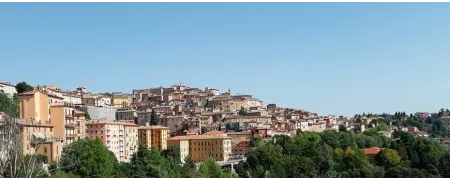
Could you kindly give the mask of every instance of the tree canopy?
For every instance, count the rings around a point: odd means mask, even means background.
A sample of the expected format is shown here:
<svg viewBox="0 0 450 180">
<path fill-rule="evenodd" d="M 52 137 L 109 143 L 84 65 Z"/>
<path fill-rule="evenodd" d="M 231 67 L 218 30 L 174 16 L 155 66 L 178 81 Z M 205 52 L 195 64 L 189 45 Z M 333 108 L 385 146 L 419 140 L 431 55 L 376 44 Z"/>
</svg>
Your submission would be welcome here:
<svg viewBox="0 0 450 180">
<path fill-rule="evenodd" d="M 62 171 L 68 173 L 81 177 L 98 178 L 108 178 L 117 177 L 119 164 L 116 158 L 112 152 L 108 150 L 106 146 L 105 147 L 100 139 L 90 140 L 92 139 L 82 139 L 76 141 L 72 143 L 68 146 L 63 149 L 61 158 L 60 163 Z"/>
<path fill-rule="evenodd" d="M 151 120 L 150 118 L 151 122 L 151 125 L 157 125 L 158 123 L 158 118 L 155 111 L 153 110 L 155 109 L 152 109 L 151 114 Z"/>
<path fill-rule="evenodd" d="M 17 93 L 20 93 L 18 94 L 25 92 L 32 91 L 34 89 L 31 85 L 27 84 L 24 80 L 23 82 L 18 83 L 15 88 L 16 88 Z"/>
</svg>

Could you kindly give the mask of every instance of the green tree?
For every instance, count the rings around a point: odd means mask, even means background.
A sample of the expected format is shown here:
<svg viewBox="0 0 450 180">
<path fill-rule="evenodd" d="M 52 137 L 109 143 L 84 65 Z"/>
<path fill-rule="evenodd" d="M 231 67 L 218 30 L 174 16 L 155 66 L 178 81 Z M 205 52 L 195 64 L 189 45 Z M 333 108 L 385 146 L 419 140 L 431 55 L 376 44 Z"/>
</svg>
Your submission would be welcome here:
<svg viewBox="0 0 450 180">
<path fill-rule="evenodd" d="M 158 119 L 155 111 L 153 110 L 155 109 L 152 109 L 151 116 L 151 125 L 157 125 L 158 123 Z"/>
<path fill-rule="evenodd" d="M 83 139 L 75 141 L 68 146 L 64 148 L 62 154 L 60 162 L 62 171 L 67 173 L 71 173 L 76 176 L 94 178 L 99 178 L 116 177 L 118 174 L 118 167 L 119 165 L 117 160 L 113 153 L 106 148 L 100 139 L 90 140 L 92 139 Z"/>
<path fill-rule="evenodd" d="M 132 169 L 131 173 L 129 177 L 138 178 L 144 178 L 149 176 L 147 172 L 147 166 L 149 163 L 149 159 L 150 151 L 142 144 L 140 144 L 136 153 L 133 154 L 130 163 L 130 168 Z"/>
<path fill-rule="evenodd" d="M 15 88 L 16 88 L 17 93 L 19 93 L 19 94 L 24 92 L 33 91 L 34 89 L 31 85 L 27 84 L 24 80 L 23 82 L 18 83 Z"/>
<path fill-rule="evenodd" d="M 14 102 L 7 94 L 1 93 L 0 94 L 0 112 L 5 112 L 8 116 L 13 117 L 18 117 L 18 107 L 17 103 Z"/>
<path fill-rule="evenodd" d="M 198 176 L 197 171 L 196 165 L 195 164 L 192 159 L 190 155 L 188 155 L 185 159 L 185 161 L 182 167 L 182 174 L 183 178 L 193 178 Z"/>
<path fill-rule="evenodd" d="M 243 116 L 247 115 L 247 111 L 246 110 L 244 107 L 241 107 L 240 111 L 237 113 L 242 116 Z"/>
<path fill-rule="evenodd" d="M 384 123 L 379 123 L 376 127 L 377 131 L 388 131 L 389 129 L 389 127 Z"/>
<path fill-rule="evenodd" d="M 383 150 L 375 156 L 375 159 L 378 166 L 383 166 L 387 168 L 388 168 L 399 165 L 400 164 L 401 158 L 399 155 L 397 151 L 390 149 L 385 149 Z"/>
<path fill-rule="evenodd" d="M 171 157 L 178 162 L 180 162 L 181 161 L 180 156 L 180 150 L 178 148 L 172 147 L 168 147 L 167 149 L 162 151 L 161 154 L 163 157 L 167 158 Z"/>
<path fill-rule="evenodd" d="M 121 162 L 119 165 L 119 174 L 120 172 L 119 177 L 122 178 L 128 178 L 133 177 L 134 172 L 131 163 L 125 162 Z"/>
<path fill-rule="evenodd" d="M 215 160 L 212 158 L 206 158 L 201 164 L 199 168 L 199 174 L 201 178 L 221 178 L 223 177 L 223 173 L 221 168 L 219 164 L 217 164 Z"/>
<path fill-rule="evenodd" d="M 262 139 L 259 137 L 252 137 L 250 143 L 251 147 L 256 147 L 260 146 L 264 144 Z"/>
<path fill-rule="evenodd" d="M 344 126 L 346 125 L 340 124 L 338 127 L 339 132 L 347 132 L 347 128 Z"/>
</svg>

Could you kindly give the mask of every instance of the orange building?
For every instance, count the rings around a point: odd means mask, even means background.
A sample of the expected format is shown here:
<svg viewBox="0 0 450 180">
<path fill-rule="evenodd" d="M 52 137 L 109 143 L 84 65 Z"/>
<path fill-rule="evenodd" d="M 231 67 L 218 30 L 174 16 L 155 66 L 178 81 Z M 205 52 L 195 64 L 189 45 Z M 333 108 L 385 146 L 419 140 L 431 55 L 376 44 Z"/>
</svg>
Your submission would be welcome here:
<svg viewBox="0 0 450 180">
<path fill-rule="evenodd" d="M 47 155 L 47 159 L 44 163 L 49 163 L 53 161 L 58 161 L 61 155 L 62 149 L 64 145 L 64 137 L 53 137 L 53 126 L 50 124 L 43 123 L 33 120 L 18 120 L 22 134 L 23 146 L 24 154 L 42 153 Z"/>
<path fill-rule="evenodd" d="M 189 154 L 194 162 L 201 162 L 209 157 L 213 158 L 217 161 L 226 161 L 230 158 L 231 154 L 231 138 L 224 134 L 215 134 L 213 135 L 201 135 L 179 136 L 173 137 L 168 139 L 168 143 L 169 147 L 176 147 L 180 149 L 180 155 L 182 154 L 186 156 L 185 150 L 189 149 Z"/>
<path fill-rule="evenodd" d="M 18 116 L 22 119 L 32 119 L 42 122 L 40 123 L 45 123 L 49 121 L 50 121 L 49 109 L 50 109 L 49 103 L 49 99 L 48 94 L 38 90 L 34 90 L 32 91 L 19 94 L 18 93 L 20 110 L 20 116 Z"/>
<path fill-rule="evenodd" d="M 60 121 L 58 121 L 59 115 L 57 111 L 51 116 L 50 100 L 49 96 L 53 96 L 39 90 L 34 90 L 19 94 L 18 93 L 20 110 L 19 116 L 21 120 L 20 123 L 23 131 L 24 153 L 26 154 L 38 152 L 47 154 L 48 158 L 46 162 L 58 161 L 61 155 L 62 147 L 66 144 L 64 132 L 65 128 L 60 126 Z M 32 147 L 30 143 L 33 138 L 42 139 L 38 146 Z M 52 116 L 56 120 L 52 122 Z"/>
<path fill-rule="evenodd" d="M 52 103 L 50 106 L 50 117 L 51 123 L 54 127 L 54 136 L 62 137 L 66 137 L 66 143 L 67 145 L 77 140 L 85 138 L 86 131 L 85 122 L 85 113 L 77 110 L 71 105 L 67 103 Z"/>
<path fill-rule="evenodd" d="M 148 148 L 154 147 L 155 148 L 159 151 L 161 151 L 167 149 L 167 140 L 169 136 L 170 138 L 170 131 L 168 127 L 160 126 L 151 126 L 147 123 L 146 122 L 146 126 L 142 126 L 138 127 L 138 133 L 139 143 L 143 144 L 144 145 Z"/>
</svg>

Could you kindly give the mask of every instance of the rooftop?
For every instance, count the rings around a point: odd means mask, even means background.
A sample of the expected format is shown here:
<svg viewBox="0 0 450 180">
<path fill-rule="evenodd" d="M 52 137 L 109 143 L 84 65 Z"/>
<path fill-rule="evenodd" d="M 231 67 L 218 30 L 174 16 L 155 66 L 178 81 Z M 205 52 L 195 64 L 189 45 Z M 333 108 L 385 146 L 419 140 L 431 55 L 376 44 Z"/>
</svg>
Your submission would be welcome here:
<svg viewBox="0 0 450 180">
<path fill-rule="evenodd" d="M 377 147 L 373 147 L 371 148 L 367 148 L 363 149 L 364 153 L 367 155 L 375 155 L 379 153 L 382 149 Z"/>
<path fill-rule="evenodd" d="M 136 124 L 127 122 L 126 121 L 122 121 L 108 120 L 91 120 L 86 122 L 86 125 L 93 124 L 111 124 L 122 125 L 137 126 Z M 130 120 L 128 121 L 132 121 L 134 120 Z"/>
<path fill-rule="evenodd" d="M 138 129 L 169 129 L 169 127 L 162 126 L 158 125 L 150 125 L 152 126 L 148 125 L 150 126 L 139 126 Z"/>
<path fill-rule="evenodd" d="M 225 132 L 221 131 L 211 131 L 204 134 L 207 135 L 214 135 L 227 134 Z"/>
<path fill-rule="evenodd" d="M 231 137 L 224 136 L 212 135 L 189 135 L 185 136 L 177 136 L 166 139 L 169 141 L 186 140 L 198 140 L 215 139 L 231 139 Z"/>
</svg>

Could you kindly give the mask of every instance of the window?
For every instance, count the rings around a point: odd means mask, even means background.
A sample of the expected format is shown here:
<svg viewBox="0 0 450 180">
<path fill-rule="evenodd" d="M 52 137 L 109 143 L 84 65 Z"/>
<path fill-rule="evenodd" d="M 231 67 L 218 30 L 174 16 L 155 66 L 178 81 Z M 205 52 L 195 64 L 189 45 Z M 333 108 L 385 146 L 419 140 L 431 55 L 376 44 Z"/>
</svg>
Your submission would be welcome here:
<svg viewBox="0 0 450 180">
<path fill-rule="evenodd" d="M 47 147 L 44 147 L 44 153 L 48 154 L 47 153 Z"/>
</svg>

